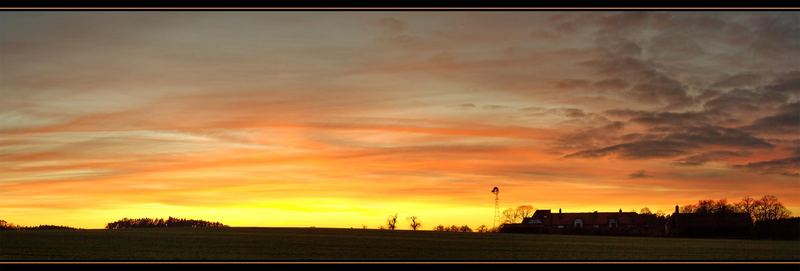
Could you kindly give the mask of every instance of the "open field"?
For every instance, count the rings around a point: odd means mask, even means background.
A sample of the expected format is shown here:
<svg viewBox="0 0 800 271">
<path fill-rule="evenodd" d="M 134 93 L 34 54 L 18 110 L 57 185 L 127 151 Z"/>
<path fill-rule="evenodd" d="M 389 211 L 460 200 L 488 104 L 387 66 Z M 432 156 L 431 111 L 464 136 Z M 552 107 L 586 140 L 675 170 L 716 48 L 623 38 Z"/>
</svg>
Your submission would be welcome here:
<svg viewBox="0 0 800 271">
<path fill-rule="evenodd" d="M 458 233 L 422 231 L 388 231 L 355 229 L 281 228 L 161 229 L 96 230 L 65 230 L 9 231 L 0 232 L 0 259 L 5 260 L 270 260 L 793 260 L 800 260 L 800 241 L 656 238 L 644 237 L 614 237 L 596 236 Z"/>
</svg>

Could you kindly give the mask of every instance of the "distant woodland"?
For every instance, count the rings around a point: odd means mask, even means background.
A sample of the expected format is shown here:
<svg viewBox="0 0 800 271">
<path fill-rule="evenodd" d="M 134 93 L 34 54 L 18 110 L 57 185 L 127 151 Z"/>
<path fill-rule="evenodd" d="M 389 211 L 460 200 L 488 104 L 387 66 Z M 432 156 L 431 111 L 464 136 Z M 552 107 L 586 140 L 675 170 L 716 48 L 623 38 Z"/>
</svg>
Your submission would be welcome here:
<svg viewBox="0 0 800 271">
<path fill-rule="evenodd" d="M 107 224 L 105 228 L 108 229 L 142 228 L 157 228 L 161 227 L 165 228 L 169 227 L 176 228 L 214 228 L 229 227 L 219 222 L 212 222 L 201 220 L 169 217 L 168 219 L 158 218 L 126 218 L 113 222 Z"/>
<path fill-rule="evenodd" d="M 73 229 L 77 229 L 75 228 L 66 226 L 52 225 L 27 226 L 19 226 L 8 222 L 4 220 L 0 220 L 0 230 L 58 230 Z"/>
<path fill-rule="evenodd" d="M 216 228 L 229 227 L 219 222 L 211 222 L 202 220 L 168 217 L 167 219 L 159 218 L 124 218 L 107 224 L 105 228 L 108 229 L 145 228 L 173 227 L 174 228 Z M 77 229 L 75 228 L 66 226 L 48 225 L 42 225 L 30 227 L 28 226 L 20 226 L 0 219 L 0 230 L 66 230 Z"/>
</svg>

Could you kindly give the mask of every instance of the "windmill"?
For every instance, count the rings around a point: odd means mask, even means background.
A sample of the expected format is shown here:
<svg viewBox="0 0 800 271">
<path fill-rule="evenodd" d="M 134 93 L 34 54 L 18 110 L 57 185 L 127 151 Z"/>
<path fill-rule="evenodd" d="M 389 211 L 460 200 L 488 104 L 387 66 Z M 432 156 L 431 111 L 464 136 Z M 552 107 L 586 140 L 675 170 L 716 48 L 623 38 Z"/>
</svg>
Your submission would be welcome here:
<svg viewBox="0 0 800 271">
<path fill-rule="evenodd" d="M 495 195 L 494 217 L 493 224 L 493 228 L 497 227 L 496 226 L 497 221 L 498 221 L 500 216 L 499 205 L 499 189 L 498 187 L 494 187 L 491 192 Z"/>
</svg>

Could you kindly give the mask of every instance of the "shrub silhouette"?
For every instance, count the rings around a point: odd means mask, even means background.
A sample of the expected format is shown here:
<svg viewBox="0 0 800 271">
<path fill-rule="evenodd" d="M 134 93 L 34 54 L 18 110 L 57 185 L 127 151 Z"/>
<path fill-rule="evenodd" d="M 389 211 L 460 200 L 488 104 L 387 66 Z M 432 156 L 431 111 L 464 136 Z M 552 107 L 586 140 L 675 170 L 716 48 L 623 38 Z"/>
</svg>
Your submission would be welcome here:
<svg viewBox="0 0 800 271">
<path fill-rule="evenodd" d="M 435 231 L 454 232 L 473 232 L 473 230 L 467 225 L 458 226 L 456 225 L 447 226 L 441 225 L 437 225 L 431 230 Z M 484 229 L 487 227 L 483 225 Z"/>
</svg>

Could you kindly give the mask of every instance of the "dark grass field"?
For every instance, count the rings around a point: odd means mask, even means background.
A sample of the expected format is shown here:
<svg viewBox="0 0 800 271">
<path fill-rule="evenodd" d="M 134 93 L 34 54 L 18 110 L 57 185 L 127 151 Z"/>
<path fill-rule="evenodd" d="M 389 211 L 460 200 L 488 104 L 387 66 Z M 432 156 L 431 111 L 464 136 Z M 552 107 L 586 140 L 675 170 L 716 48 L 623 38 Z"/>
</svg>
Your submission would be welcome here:
<svg viewBox="0 0 800 271">
<path fill-rule="evenodd" d="M 800 241 L 739 240 L 727 239 L 690 239 L 635 237 L 609 237 L 599 236 L 457 233 L 422 231 L 393 231 L 350 229 L 297 228 L 251 228 L 183 229 L 74 230 L 0 231 L 0 260 L 134 260 L 247 260 L 251 261 L 342 260 L 398 260 L 402 261 L 415 260 L 425 261 L 448 260 L 508 261 L 521 260 L 710 260 L 785 260 L 800 261 Z"/>
</svg>

